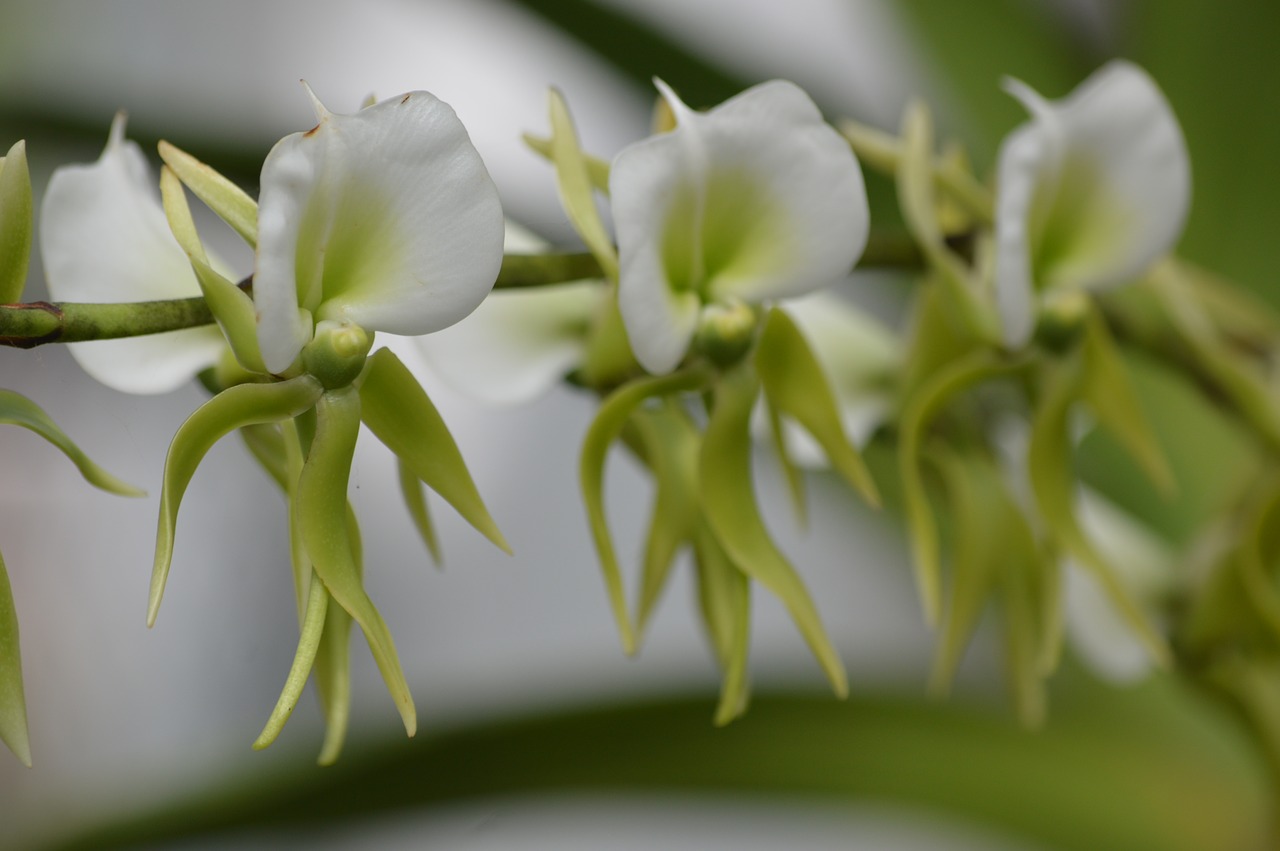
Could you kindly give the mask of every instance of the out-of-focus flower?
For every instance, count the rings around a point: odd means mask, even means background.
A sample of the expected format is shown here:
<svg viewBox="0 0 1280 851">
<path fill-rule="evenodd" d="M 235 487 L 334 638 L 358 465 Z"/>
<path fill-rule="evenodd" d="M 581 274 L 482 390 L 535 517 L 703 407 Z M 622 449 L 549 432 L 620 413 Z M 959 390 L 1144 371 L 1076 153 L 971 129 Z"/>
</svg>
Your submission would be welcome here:
<svg viewBox="0 0 1280 851">
<path fill-rule="evenodd" d="M 1006 346 L 1023 346 L 1033 333 L 1041 305 L 1068 294 L 1128 284 L 1173 247 L 1182 229 L 1190 202 L 1190 166 L 1181 130 L 1165 97 L 1146 73 L 1128 62 L 1113 62 L 1102 68 L 1061 101 L 1049 102 L 1020 81 L 1011 80 L 1005 85 L 1027 108 L 1033 119 L 1006 138 L 999 154 L 995 286 Z"/>
<path fill-rule="evenodd" d="M 619 247 L 619 305 L 636 358 L 650 373 L 671 372 L 688 350 L 704 306 L 737 302 L 755 303 L 801 295 L 843 279 L 866 245 L 869 217 L 862 175 L 848 144 L 825 122 L 809 97 L 791 82 L 773 81 L 749 89 L 703 115 L 688 108 L 664 83 L 657 83 L 676 118 L 677 128 L 626 147 L 613 161 L 610 178 L 611 205 Z"/>
</svg>

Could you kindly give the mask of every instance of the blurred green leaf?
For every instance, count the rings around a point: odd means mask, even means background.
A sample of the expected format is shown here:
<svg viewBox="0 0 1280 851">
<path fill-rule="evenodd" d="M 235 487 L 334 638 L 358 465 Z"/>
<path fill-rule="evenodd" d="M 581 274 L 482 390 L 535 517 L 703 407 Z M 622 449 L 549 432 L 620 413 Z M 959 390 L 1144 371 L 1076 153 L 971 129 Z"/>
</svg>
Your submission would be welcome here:
<svg viewBox="0 0 1280 851">
<path fill-rule="evenodd" d="M 0 555 L 0 739 L 24 765 L 31 768 L 32 762 L 23 682 L 17 613 L 3 557 Z"/>
</svg>

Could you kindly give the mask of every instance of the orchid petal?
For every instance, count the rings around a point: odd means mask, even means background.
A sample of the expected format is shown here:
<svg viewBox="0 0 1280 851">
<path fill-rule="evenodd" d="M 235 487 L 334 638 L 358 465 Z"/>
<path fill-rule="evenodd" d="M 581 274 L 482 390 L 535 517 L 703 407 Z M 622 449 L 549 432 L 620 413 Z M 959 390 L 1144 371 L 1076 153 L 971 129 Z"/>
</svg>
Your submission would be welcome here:
<svg viewBox="0 0 1280 851">
<path fill-rule="evenodd" d="M 40 214 L 40 245 L 51 297 L 60 300 L 86 302 L 128 302 L 200 296 L 201 291 L 188 259 L 169 231 L 144 156 L 136 144 L 124 139 L 124 114 L 116 116 L 105 151 L 96 163 L 60 167 L 51 177 Z M 170 392 L 216 361 L 225 347 L 218 328 L 210 326 L 126 339 L 68 344 L 71 353 L 89 375 L 114 389 L 131 393 L 150 394 Z"/>
<path fill-rule="evenodd" d="M 789 82 L 774 81 L 752 88 L 703 115 L 690 110 L 664 84 L 658 84 L 677 119 L 677 129 L 630 145 L 617 156 L 611 169 L 610 192 L 620 255 L 620 305 L 638 361 L 653 373 L 674 369 L 688 347 L 701 302 L 733 297 L 755 301 L 799 295 L 833 283 L 845 276 L 865 247 L 869 218 L 861 171 L 847 143 L 826 123 L 808 95 Z"/>
<path fill-rule="evenodd" d="M 1007 344 L 1015 346 L 1027 341 L 1035 325 L 1034 294 L 1055 288 L 1102 289 L 1130 282 L 1173 246 L 1184 225 L 1190 201 L 1190 170 L 1185 141 L 1167 100 L 1144 71 L 1127 62 L 1113 62 L 1101 69 L 1061 102 L 1047 102 L 1023 84 L 1012 80 L 1008 87 L 1030 110 L 1033 120 L 1013 133 L 1002 146 L 999 159 L 1000 190 L 996 214 L 997 250 L 995 286 Z"/>
<path fill-rule="evenodd" d="M 317 319 L 354 323 L 368 330 L 415 336 L 445 328 L 473 311 L 489 292 L 500 268 L 503 225 L 498 193 L 454 110 L 426 92 L 412 92 L 348 115 L 331 114 L 318 105 L 319 122 L 312 130 L 283 138 L 269 153 L 262 171 L 255 280 L 261 348 L 268 370 L 286 370 L 310 336 L 309 312 Z"/>
</svg>

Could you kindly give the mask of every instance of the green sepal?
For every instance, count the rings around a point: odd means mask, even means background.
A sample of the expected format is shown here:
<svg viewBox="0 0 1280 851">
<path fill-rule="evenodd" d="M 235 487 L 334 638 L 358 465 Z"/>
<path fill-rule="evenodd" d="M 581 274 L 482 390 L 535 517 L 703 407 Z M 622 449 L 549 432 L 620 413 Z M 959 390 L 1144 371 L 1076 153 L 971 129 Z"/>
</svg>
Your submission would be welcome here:
<svg viewBox="0 0 1280 851">
<path fill-rule="evenodd" d="M 341 753 L 349 725 L 351 700 L 351 635 L 353 620 L 350 614 L 330 598 L 326 620 L 315 663 L 316 686 L 326 723 L 326 733 L 317 762 L 321 766 L 334 764 Z M 351 540 L 353 557 L 358 575 L 363 576 L 363 547 L 356 515 L 348 502 L 347 514 L 348 534 Z"/>
<path fill-rule="evenodd" d="M 272 424 L 257 424 L 241 427 L 239 433 L 247 449 L 263 470 L 281 490 L 287 493 L 289 489 L 289 476 L 285 443 L 279 426 Z"/>
<path fill-rule="evenodd" d="M 930 626 L 937 626 L 940 604 L 940 555 L 936 523 L 926 492 L 921 454 L 927 428 L 948 401 L 957 394 L 981 382 L 1011 370 L 1014 364 L 1002 361 L 989 351 L 976 351 L 942 368 L 913 394 L 905 406 L 900 426 L 899 464 L 905 510 L 918 588 L 925 619 Z"/>
<path fill-rule="evenodd" d="M 287 480 L 288 516 L 291 570 L 294 584 L 298 622 L 300 627 L 304 619 L 309 595 L 309 588 L 313 571 L 305 550 L 297 508 L 296 496 L 297 484 L 314 433 L 315 409 L 309 409 L 293 419 L 279 424 L 284 448 L 284 461 Z"/>
<path fill-rule="evenodd" d="M 1273 477 L 1270 493 L 1255 510 L 1243 530 L 1243 537 L 1235 563 L 1249 604 L 1271 635 L 1273 641 L 1280 642 L 1280 591 L 1272 568 L 1280 551 L 1280 485 Z"/>
<path fill-rule="evenodd" d="M 635 635 L 628 614 L 621 572 L 606 519 L 603 497 L 604 466 L 608 451 L 637 407 L 647 399 L 703 389 L 708 381 L 707 373 L 696 370 L 686 370 L 663 376 L 638 378 L 620 387 L 604 399 L 584 438 L 580 458 L 580 486 L 587 515 L 611 607 L 618 626 L 624 652 L 633 654 L 637 647 Z"/>
<path fill-rule="evenodd" d="M 722 674 L 720 697 L 713 718 L 714 725 L 723 726 L 745 713 L 749 700 L 749 680 L 747 672 L 750 638 L 750 585 L 747 575 L 734 564 L 706 522 L 698 522 L 694 542 L 699 607 Z"/>
<path fill-rule="evenodd" d="M 417 723 L 415 707 L 388 628 L 364 589 L 348 519 L 347 487 L 361 419 L 361 395 L 352 388 L 324 392 L 316 405 L 316 432 L 299 478 L 295 497 L 301 535 L 307 556 L 333 599 L 354 618 L 363 631 L 408 735 L 415 735 Z"/>
<path fill-rule="evenodd" d="M 37 434 L 59 449 L 77 468 L 85 480 L 96 487 L 114 494 L 131 497 L 142 497 L 146 495 L 145 491 L 128 484 L 105 471 L 80 450 L 42 409 L 29 399 L 13 391 L 0 389 L 0 423 L 20 426 Z"/>
<path fill-rule="evenodd" d="M 618 280 L 618 262 L 616 250 L 599 214 L 587 163 L 581 150 L 575 129 L 565 101 L 559 91 L 553 88 L 549 92 L 549 111 L 552 134 L 550 145 L 550 157 L 555 167 L 558 188 L 563 206 L 574 228 L 598 262 L 606 277 L 612 281 Z"/>
<path fill-rule="evenodd" d="M 808 528 L 808 511 L 806 485 L 803 472 L 795 460 L 786 437 L 786 426 L 779 411 L 766 394 L 763 405 L 769 428 L 770 443 L 784 476 L 798 525 L 802 528 Z"/>
<path fill-rule="evenodd" d="M 826 375 L 801 332 L 783 310 L 769 310 L 757 348 L 755 364 L 769 406 L 798 422 L 819 444 L 838 473 L 871 505 L 879 508 L 880 498 L 876 485 L 858 452 L 845 434 L 837 402 Z"/>
<path fill-rule="evenodd" d="M 407 367 L 389 349 L 380 349 L 371 356 L 359 386 L 363 421 L 380 441 L 413 470 L 415 475 L 456 509 L 461 516 L 479 532 L 508 554 L 513 552 L 484 504 L 457 445 L 434 405 Z"/>
<path fill-rule="evenodd" d="M 29 268 L 33 228 L 33 208 L 31 184 L 25 149 L 25 141 L 20 140 L 9 149 L 5 157 L 0 158 L 0 304 L 15 303 L 21 301 Z"/>
<path fill-rule="evenodd" d="M 763 523 L 755 498 L 752 470 L 751 412 L 760 391 L 760 381 L 748 364 L 725 373 L 715 386 L 714 403 L 699 459 L 700 496 L 709 525 L 730 559 L 751 578 L 760 582 L 783 602 L 839 697 L 847 696 L 848 687 L 844 666 L 826 634 L 817 610 L 798 574 L 773 541 Z"/>
<path fill-rule="evenodd" d="M 587 174 L 592 187 L 607 197 L 609 192 L 610 163 L 597 157 L 583 153 L 582 159 L 586 167 Z M 540 137 L 526 133 L 522 135 L 522 140 L 530 149 L 550 162 L 554 162 L 553 145 L 553 139 L 546 137 Z"/>
<path fill-rule="evenodd" d="M 270 384 L 244 384 L 231 387 L 209 400 L 188 418 L 175 434 L 166 458 L 159 514 L 155 555 L 147 614 L 147 626 L 154 626 L 171 563 L 178 511 L 183 494 L 201 460 L 213 445 L 230 431 L 249 425 L 277 422 L 297 415 L 315 405 L 323 391 L 318 382 L 306 375 L 285 382 Z"/>
<path fill-rule="evenodd" d="M 158 146 L 160 156 L 165 163 L 190 190 L 254 249 L 257 245 L 257 203 L 245 192 L 214 169 L 162 139 Z"/>
<path fill-rule="evenodd" d="M 256 750 L 264 749 L 274 742 L 295 708 L 312 670 L 324 627 L 329 598 L 323 583 L 317 578 L 313 578 L 295 655 L 279 698 L 264 728 L 252 746 Z"/>
<path fill-rule="evenodd" d="M 401 459 L 397 457 L 398 482 L 404 502 L 415 528 L 426 547 L 433 563 L 438 567 L 442 566 L 442 556 L 439 542 L 430 513 L 423 482 L 414 472 L 412 467 Z"/>
<path fill-rule="evenodd" d="M 631 418 L 646 450 L 646 458 L 655 482 L 655 495 L 643 560 L 640 595 L 636 616 L 637 637 L 642 636 L 650 616 L 666 585 L 675 558 L 680 548 L 691 540 L 699 514 L 696 477 L 699 440 L 697 429 L 678 405 L 668 397 L 657 410 L 639 410 Z"/>
<path fill-rule="evenodd" d="M 1075 512 L 1077 483 L 1073 462 L 1074 455 L 1070 431 L 1071 406 L 1081 397 L 1083 379 L 1081 357 L 1073 356 L 1064 361 L 1046 366 L 1047 374 L 1043 378 L 1044 394 L 1033 417 L 1028 454 L 1028 474 L 1039 512 L 1058 546 L 1070 553 L 1082 566 L 1094 574 L 1121 615 L 1145 646 L 1156 664 L 1166 668 L 1172 661 L 1168 645 L 1119 579 L 1116 572 L 1079 527 Z"/>
<path fill-rule="evenodd" d="M 212 268 L 193 221 L 182 185 L 174 171 L 167 166 L 162 169 L 160 183 L 163 207 L 172 233 L 191 263 L 204 297 L 237 361 L 248 371 L 259 374 L 267 373 L 261 354 L 257 334 L 257 318 L 256 309 L 249 295 L 232 282 Z"/>
<path fill-rule="evenodd" d="M 1096 307 L 1091 306 L 1085 322 L 1085 334 L 1083 342 L 1084 399 L 1101 423 L 1118 438 L 1161 493 L 1169 496 L 1176 488 L 1176 483 L 1170 466 L 1153 429 L 1137 401 L 1136 393 L 1115 343 Z"/>
<path fill-rule="evenodd" d="M 16 609 L 3 559 L 0 555 L 0 739 L 21 762 L 29 768 L 32 764 L 23 681 L 19 640 L 19 628 Z"/>
</svg>

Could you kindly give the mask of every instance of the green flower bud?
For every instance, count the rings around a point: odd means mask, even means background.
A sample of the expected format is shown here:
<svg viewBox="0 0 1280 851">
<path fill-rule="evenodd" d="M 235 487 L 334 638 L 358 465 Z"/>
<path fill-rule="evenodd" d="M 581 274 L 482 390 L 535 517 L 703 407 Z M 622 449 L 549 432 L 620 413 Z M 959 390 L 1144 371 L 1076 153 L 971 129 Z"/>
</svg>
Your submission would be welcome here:
<svg viewBox="0 0 1280 851">
<path fill-rule="evenodd" d="M 1069 348 L 1080 336 L 1084 328 L 1089 311 L 1089 298 L 1085 290 L 1063 290 L 1046 295 L 1039 313 L 1035 333 L 1035 339 L 1046 348 L 1052 351 L 1063 351 Z"/>
<path fill-rule="evenodd" d="M 305 371 L 318 379 L 328 391 L 349 386 L 359 376 L 372 345 L 373 337 L 358 325 L 328 320 L 317 323 L 314 338 L 303 348 L 302 359 Z"/>
<path fill-rule="evenodd" d="M 709 304 L 703 308 L 694 337 L 694 350 L 721 368 L 727 368 L 739 362 L 753 346 L 758 331 L 760 314 L 755 308 L 741 300 L 735 298 L 722 302 Z"/>
</svg>

